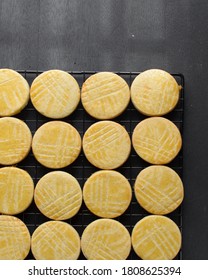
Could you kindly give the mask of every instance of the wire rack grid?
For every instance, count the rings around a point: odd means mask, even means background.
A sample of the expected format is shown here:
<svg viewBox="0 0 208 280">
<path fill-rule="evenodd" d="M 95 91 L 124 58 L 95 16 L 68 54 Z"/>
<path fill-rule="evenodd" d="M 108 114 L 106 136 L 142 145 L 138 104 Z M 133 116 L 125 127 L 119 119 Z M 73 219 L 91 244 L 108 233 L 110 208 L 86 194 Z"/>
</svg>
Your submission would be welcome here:
<svg viewBox="0 0 208 280">
<path fill-rule="evenodd" d="M 68 172 L 74 176 L 79 182 L 82 187 L 89 176 L 99 169 L 90 164 L 87 160 L 82 150 L 77 160 L 69 166 L 60 170 Z M 138 156 L 132 147 L 131 153 L 127 161 L 117 170 L 125 176 L 129 181 L 132 187 L 132 192 L 135 179 L 140 171 L 150 165 Z M 133 193 L 131 204 L 124 214 L 117 218 L 129 231 L 131 233 L 134 226 L 140 219 L 149 214 L 138 204 Z M 82 137 L 87 128 L 97 121 L 86 113 L 80 101 L 80 103 L 75 112 L 62 120 L 71 124 L 77 129 Z M 128 108 L 118 117 L 113 120 L 124 126 L 131 137 L 134 129 L 137 124 L 146 117 L 138 112 L 130 101 Z M 174 122 L 183 136 L 184 95 L 184 78 L 182 74 L 175 74 L 171 74 L 182 87 L 180 94 L 180 98 L 177 107 L 170 113 L 164 116 Z M 27 106 L 21 113 L 16 116 L 26 122 L 33 134 L 43 124 L 52 120 L 43 116 L 36 111 L 31 102 Z M 41 224 L 49 220 L 37 208 L 33 201 L 29 208 L 17 216 L 25 222 L 31 234 Z M 40 178 L 51 170 L 38 163 L 31 152 L 20 164 L 19 162 L 18 167 L 22 168 L 30 174 L 36 184 Z M 83 203 L 81 208 L 77 215 L 66 221 L 72 225 L 81 236 L 84 229 L 88 224 L 98 218 L 90 212 Z M 183 180 L 183 150 L 181 150 L 177 157 L 168 165 L 176 171 Z M 76 79 L 79 84 L 80 88 L 85 80 L 91 75 L 96 73 L 96 71 L 66 71 Z M 168 216 L 176 223 L 182 232 L 182 205 Z M 44 71 L 31 71 L 19 70 L 18 72 L 27 80 L 30 86 L 35 78 Z M 114 72 L 125 80 L 130 87 L 134 78 L 141 72 Z M 132 249 L 128 259 L 139 259 Z M 182 259 L 182 248 L 176 258 L 177 259 Z M 81 252 L 79 259 L 86 259 Z M 31 251 L 27 258 L 33 259 Z"/>
</svg>

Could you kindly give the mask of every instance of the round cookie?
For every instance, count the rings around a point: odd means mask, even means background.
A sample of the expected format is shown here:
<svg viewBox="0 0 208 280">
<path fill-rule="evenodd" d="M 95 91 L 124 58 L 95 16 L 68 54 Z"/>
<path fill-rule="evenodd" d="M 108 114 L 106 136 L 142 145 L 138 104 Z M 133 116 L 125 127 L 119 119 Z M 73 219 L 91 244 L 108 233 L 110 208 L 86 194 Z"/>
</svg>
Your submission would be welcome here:
<svg viewBox="0 0 208 280">
<path fill-rule="evenodd" d="M 44 72 L 35 78 L 31 86 L 30 93 L 31 100 L 34 106 L 38 112 L 45 116 L 49 118 L 58 119 L 63 118 L 71 114 L 76 108 L 80 100 L 80 90 L 79 86 L 77 82 L 73 76 L 64 71 L 58 70 L 50 70 Z"/>
<path fill-rule="evenodd" d="M 125 260 L 128 256 L 130 252 L 131 248 L 131 242 L 130 235 L 127 229 L 119 222 L 115 220 L 111 219 L 98 219 L 89 224 L 85 229 L 82 235 L 81 240 L 81 248 L 84 255 L 88 260 Z"/>
<path fill-rule="evenodd" d="M 131 187 L 128 181 L 123 175 L 116 171 L 110 170 L 102 170 L 96 172 L 90 176 L 87 180 L 84 185 L 83 192 L 83 198 L 86 205 L 89 210 L 96 215 L 100 217 L 107 218 L 114 218 L 119 216 L 125 212 L 129 205 L 131 201 L 132 196 L 132 192 Z"/>
<path fill-rule="evenodd" d="M 167 72 L 163 70 L 157 69 L 151 69 L 143 72 L 136 77 L 133 82 L 131 86 L 131 99 L 136 109 L 142 113 L 149 116 L 161 116 L 168 113 L 173 110 L 179 101 L 179 97 L 181 86 L 178 85 L 174 77 Z"/>
<path fill-rule="evenodd" d="M 48 173 L 41 178 L 38 182 L 35 189 L 34 197 L 35 203 L 39 210 L 46 216 L 51 219 L 58 220 L 65 220 L 70 218 L 77 214 L 81 206 L 82 202 L 82 192 L 79 184 L 77 180 L 71 175 L 65 172 L 61 171 L 55 171 Z"/>
<path fill-rule="evenodd" d="M 135 128 L 133 132 L 132 139 L 133 146 L 137 154 L 143 159 L 148 162 L 152 164 L 166 164 L 173 160 L 176 157 L 180 150 L 182 145 L 182 140 L 181 135 L 179 130 L 174 123 L 165 118 L 161 117 L 152 117 L 144 120 L 139 123 Z"/>
<path fill-rule="evenodd" d="M 26 226 L 20 219 L 13 216 L 4 215 L 0 215 L 0 259 L 3 260 L 24 260 L 28 254 L 30 249 L 30 234 Z"/>
<path fill-rule="evenodd" d="M 116 117 L 124 111 L 128 105 L 130 100 L 130 92 L 129 87 L 125 80 L 118 75 L 114 73 L 110 72 L 100 72 L 90 76 L 83 84 L 81 92 L 81 99 L 83 106 L 88 113 L 94 118 L 103 120 L 106 119 L 111 119 Z"/>
<path fill-rule="evenodd" d="M 181 233 L 177 225 L 169 218 L 164 216 L 156 215 L 150 215 L 140 220 L 134 227 L 132 233 L 132 244 L 133 248 L 136 253 L 141 259 L 148 260 L 170 260 L 175 258 L 179 251 L 181 247 Z"/>
<path fill-rule="evenodd" d="M 31 247 L 32 253 L 36 260 L 77 260 L 79 256 L 80 252 L 80 239 L 79 235 L 75 229 L 69 224 L 65 222 L 57 221 L 49 221 L 42 224 L 33 232 L 31 242 Z"/>
<path fill-rule="evenodd" d="M 2 117 L 4 118 L 0 118 L 0 164 L 3 165 L 10 165 L 15 164 L 21 161 L 27 156 L 29 152 L 31 147 L 32 135 L 29 128 L 28 127 L 24 122 L 16 118 L 12 117 Z"/>
<path fill-rule="evenodd" d="M 131 147 L 131 141 L 129 136 L 127 132 L 124 127 L 117 123 L 112 121 L 99 121 L 90 126 L 84 135 L 83 140 L 83 147 L 84 153 L 90 163 L 97 167 L 101 169 L 114 169 L 122 165 L 127 159 L 130 153 Z"/>
<path fill-rule="evenodd" d="M 25 171 L 19 168 L 15 167 L 4 167 L 0 169 L 0 213 L 12 215 L 15 215 L 20 213 L 27 209 L 31 203 L 33 198 L 34 188 L 34 184 L 32 179 L 30 175 Z"/>
<path fill-rule="evenodd" d="M 174 170 L 169 167 L 165 166 L 149 166 L 141 171 L 138 175 L 135 182 L 134 188 L 134 192 L 137 200 L 142 207 L 147 211 L 153 214 L 157 214 L 164 215 L 169 213 L 175 210 L 182 202 L 184 195 L 184 191 L 183 184 L 178 174 Z"/>
<path fill-rule="evenodd" d="M 45 166 L 49 168 L 53 168 L 53 169 L 66 167 L 75 161 L 79 154 L 81 150 L 81 138 L 77 130 L 73 126 L 68 123 L 61 121 L 51 121 L 44 124 L 40 127 L 38 129 L 35 133 L 33 137 L 32 146 L 33 153 L 38 162 Z"/>
<path fill-rule="evenodd" d="M 27 82 L 23 77 L 22 75 L 15 71 L 10 69 L 0 69 L 0 117 L 6 117 L 15 115 L 22 111 L 28 103 L 29 99 L 29 86 Z"/>
</svg>

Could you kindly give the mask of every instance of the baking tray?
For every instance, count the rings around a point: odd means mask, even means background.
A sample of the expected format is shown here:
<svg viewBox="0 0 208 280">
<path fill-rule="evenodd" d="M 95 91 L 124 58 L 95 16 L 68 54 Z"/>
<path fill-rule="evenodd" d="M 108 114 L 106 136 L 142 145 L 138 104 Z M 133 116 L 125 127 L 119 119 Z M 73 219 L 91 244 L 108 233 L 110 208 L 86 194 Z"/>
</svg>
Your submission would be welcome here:
<svg viewBox="0 0 208 280">
<path fill-rule="evenodd" d="M 77 160 L 69 166 L 60 170 L 66 171 L 76 177 L 82 187 L 89 176 L 98 169 L 90 164 L 85 157 L 82 150 Z M 134 182 L 138 174 L 141 170 L 149 165 L 138 156 L 132 148 L 131 153 L 127 161 L 117 170 L 123 174 L 129 181 L 133 189 Z M 140 219 L 149 214 L 142 208 L 138 204 L 133 193 L 133 197 L 129 207 L 124 214 L 116 219 L 122 223 L 131 233 L 134 226 Z M 96 122 L 97 120 L 88 115 L 83 108 L 81 102 L 74 113 L 62 120 L 70 123 L 77 129 L 82 137 L 89 126 Z M 177 107 L 170 113 L 164 116 L 174 122 L 179 129 L 183 138 L 184 100 L 184 78 L 182 74 L 173 73 L 174 78 L 182 88 L 179 101 Z M 128 107 L 119 117 L 112 119 L 125 127 L 131 138 L 133 130 L 138 123 L 146 117 L 137 111 L 131 102 Z M 31 234 L 41 224 L 49 220 L 38 210 L 33 201 L 29 208 L 22 213 L 16 216 L 23 220 L 27 226 Z M 16 116 L 26 122 L 31 130 L 32 134 L 43 124 L 51 120 L 38 113 L 34 108 L 30 101 L 27 106 L 21 113 Z M 37 162 L 31 151 L 25 160 L 21 161 L 17 166 L 27 171 L 32 177 L 35 184 L 44 175 L 52 170 L 44 167 Z M 83 202 L 82 206 L 77 215 L 70 219 L 65 220 L 76 229 L 81 236 L 83 231 L 88 224 L 98 218 L 87 209 Z M 168 165 L 176 171 L 183 181 L 183 148 L 176 158 Z M 91 75 L 96 73 L 96 71 L 67 71 L 75 78 L 81 87 L 84 81 Z M 34 79 L 44 71 L 19 70 L 18 72 L 27 80 L 30 85 Z M 182 233 L 182 205 L 168 216 L 177 223 Z M 120 76 L 130 85 L 134 79 L 140 72 L 114 72 Z M 132 249 L 128 259 L 134 260 L 139 258 Z M 182 247 L 175 259 L 182 259 Z M 26 259 L 34 259 L 31 251 Z M 79 259 L 86 259 L 81 252 Z"/>
</svg>

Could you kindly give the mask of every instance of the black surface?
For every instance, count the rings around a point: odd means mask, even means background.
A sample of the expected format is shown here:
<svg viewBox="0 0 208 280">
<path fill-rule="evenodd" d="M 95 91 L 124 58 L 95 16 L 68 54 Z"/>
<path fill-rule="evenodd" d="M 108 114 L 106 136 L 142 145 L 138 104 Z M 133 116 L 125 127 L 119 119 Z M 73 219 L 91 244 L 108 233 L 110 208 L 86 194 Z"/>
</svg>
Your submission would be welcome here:
<svg viewBox="0 0 208 280">
<path fill-rule="evenodd" d="M 183 259 L 208 259 L 208 190 L 207 183 L 208 179 L 207 164 L 208 151 L 207 147 L 208 135 L 207 129 L 208 123 L 208 86 L 207 82 L 208 66 L 208 37 L 207 33 L 208 17 L 208 2 L 200 0 L 196 1 L 192 0 L 104 0 L 90 0 L 86 1 L 82 0 L 41 0 L 0 0 L 0 67 L 7 67 L 15 69 L 27 69 L 44 70 L 54 68 L 66 70 L 82 70 L 141 71 L 151 68 L 159 68 L 172 72 L 180 72 L 184 74 L 186 87 L 185 96 L 184 145 L 184 171 L 185 199 L 183 205 Z"/>
</svg>

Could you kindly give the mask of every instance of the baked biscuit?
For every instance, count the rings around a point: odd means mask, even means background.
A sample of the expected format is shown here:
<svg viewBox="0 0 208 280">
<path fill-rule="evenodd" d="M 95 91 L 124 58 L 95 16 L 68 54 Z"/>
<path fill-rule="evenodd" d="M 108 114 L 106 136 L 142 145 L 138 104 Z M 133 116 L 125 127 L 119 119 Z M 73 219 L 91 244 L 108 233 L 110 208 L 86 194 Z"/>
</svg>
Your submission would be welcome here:
<svg viewBox="0 0 208 280">
<path fill-rule="evenodd" d="M 68 123 L 61 121 L 51 121 L 44 124 L 40 127 L 38 129 L 35 133 L 33 137 L 32 146 L 33 153 L 38 162 L 45 166 L 49 168 L 62 168 L 67 166 L 74 162 L 78 156 L 80 152 L 81 148 L 81 138 L 77 130 L 73 126 Z"/>
<path fill-rule="evenodd" d="M 19 168 L 15 167 L 4 167 L 0 169 L 0 213 L 14 215 L 22 212 L 29 207 L 33 199 L 34 185 L 33 181 L 30 175 L 25 171 Z"/>
<path fill-rule="evenodd" d="M 31 147 L 32 135 L 29 128 L 28 127 L 24 122 L 16 118 L 12 117 L 2 117 L 4 118 L 0 118 L 0 164 L 5 165 L 10 165 L 15 164 L 21 161 L 27 156 L 29 152 Z"/>
<path fill-rule="evenodd" d="M 65 172 L 61 171 L 55 171 L 48 173 L 41 178 L 38 182 L 35 189 L 34 199 L 37 207 L 44 215 L 51 219 L 58 220 L 65 220 L 70 218 L 74 216 L 79 210 L 81 206 L 82 202 L 82 192 L 79 184 L 77 180 L 71 175 Z"/>
<path fill-rule="evenodd" d="M 133 132 L 132 139 L 133 146 L 137 154 L 143 159 L 148 162 L 152 164 L 166 164 L 173 160 L 176 157 L 180 150 L 182 145 L 182 140 L 181 135 L 179 130 L 174 123 L 162 117 L 152 117 L 144 120 L 139 123 L 135 128 Z"/>
<path fill-rule="evenodd" d="M 166 166 L 149 166 L 141 171 L 138 175 L 135 182 L 134 188 L 134 192 L 137 200 L 142 207 L 147 211 L 153 214 L 158 214 L 162 215 L 167 214 L 175 210 L 182 202 L 184 194 L 183 184 L 178 174 L 172 169 Z"/>
<path fill-rule="evenodd" d="M 128 105 L 130 100 L 130 92 L 129 87 L 125 80 L 116 74 L 111 72 L 99 72 L 89 77 L 83 84 L 81 92 L 81 99 L 83 106 L 88 113 L 94 118 L 103 120 L 106 119 L 111 119 L 116 117 L 124 111 Z"/>
<path fill-rule="evenodd" d="M 31 242 L 31 249 L 34 256 L 36 260 L 77 260 L 79 256 L 80 252 L 80 238 L 76 230 L 69 224 L 65 222 L 57 221 L 49 221 L 42 224 L 33 232 Z"/>
<path fill-rule="evenodd" d="M 81 240 L 81 248 L 84 255 L 88 260 L 125 260 L 128 256 L 130 252 L 131 246 L 131 242 L 130 235 L 127 229 L 119 222 L 115 220 L 111 219 L 98 219 L 88 225 L 85 229 L 82 235 Z"/>
<path fill-rule="evenodd" d="M 99 121 L 90 126 L 84 135 L 83 140 L 83 147 L 84 153 L 90 163 L 97 167 L 101 169 L 114 169 L 122 165 L 127 159 L 130 153 L 131 147 L 131 141 L 129 136 L 127 132 L 124 127 L 117 123 L 112 121 Z"/>
<path fill-rule="evenodd" d="M 136 109 L 142 113 L 149 116 L 161 116 L 168 113 L 173 110 L 179 101 L 179 97 L 181 86 L 179 86 L 173 76 L 165 71 L 158 69 L 150 69 L 152 70 L 147 70 L 138 75 L 134 80 L 131 86 L 131 99 Z"/>
<path fill-rule="evenodd" d="M 50 70 L 44 72 L 37 77 L 33 82 L 31 86 L 30 93 L 31 100 L 34 106 L 38 112 L 45 116 L 49 118 L 58 119 L 63 118 L 71 114 L 76 108 L 80 100 L 80 90 L 79 86 L 77 82 L 73 76 L 64 71 L 58 70 Z"/>
<path fill-rule="evenodd" d="M 0 69 L 0 117 L 6 117 L 15 115 L 22 111 L 26 106 L 28 104 L 29 98 L 29 86 L 27 82 L 23 77 L 22 75 L 15 71 L 10 69 Z"/>
<path fill-rule="evenodd" d="M 96 172 L 90 176 L 87 180 L 84 185 L 83 192 L 83 198 L 86 205 L 89 210 L 96 215 L 100 217 L 107 218 L 114 218 L 119 216 L 125 212 L 129 205 L 131 201 L 132 194 L 131 187 L 127 179 L 123 175 L 116 171 L 110 170 L 102 170 Z"/>
<path fill-rule="evenodd" d="M 134 227 L 132 233 L 132 244 L 133 248 L 136 253 L 141 259 L 148 260 L 170 260 L 175 258 L 179 251 L 181 247 L 181 233 L 177 225 L 169 218 L 164 216 L 156 215 L 150 215 L 140 220 Z"/>
<path fill-rule="evenodd" d="M 0 259 L 3 260 L 24 260 L 28 254 L 30 249 L 30 234 L 26 226 L 20 219 L 13 216 L 4 215 L 0 215 Z"/>
</svg>

